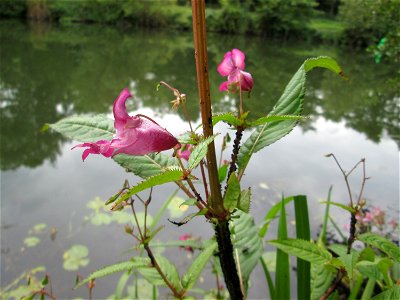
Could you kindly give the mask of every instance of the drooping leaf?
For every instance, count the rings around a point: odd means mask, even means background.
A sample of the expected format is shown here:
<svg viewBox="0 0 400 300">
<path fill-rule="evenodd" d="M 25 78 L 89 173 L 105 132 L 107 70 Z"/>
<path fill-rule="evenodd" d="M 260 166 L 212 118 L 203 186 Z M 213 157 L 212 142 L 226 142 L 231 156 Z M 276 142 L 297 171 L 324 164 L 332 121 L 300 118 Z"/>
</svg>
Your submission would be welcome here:
<svg viewBox="0 0 400 300">
<path fill-rule="evenodd" d="M 234 247 L 238 250 L 239 255 L 239 259 L 241 271 L 244 282 L 248 280 L 252 271 L 257 264 L 260 258 L 263 253 L 263 246 L 261 238 L 258 235 L 258 229 L 254 222 L 254 220 L 252 216 L 239 210 L 234 213 L 234 216 L 239 216 L 239 218 L 232 218 L 232 222 L 231 225 L 234 233 L 233 242 Z"/>
<path fill-rule="evenodd" d="M 333 257 L 328 251 L 323 248 L 321 248 L 314 243 L 308 241 L 297 239 L 286 239 L 284 240 L 273 240 L 268 242 L 268 243 L 289 254 L 294 256 L 299 257 L 314 264 L 323 264 L 329 261 Z"/>
<path fill-rule="evenodd" d="M 357 239 L 361 241 L 379 249 L 398 262 L 400 262 L 400 250 L 397 246 L 387 239 L 386 238 L 374 233 L 365 233 L 358 236 L 357 235 Z"/>
<path fill-rule="evenodd" d="M 189 269 L 182 279 L 182 284 L 185 289 L 190 289 L 194 286 L 198 279 L 202 271 L 206 265 L 212 255 L 217 248 L 217 243 L 214 241 L 210 241 L 210 242 L 200 253 L 194 260 L 189 268 Z"/>
<path fill-rule="evenodd" d="M 125 193 L 117 200 L 113 204 L 117 205 L 123 201 L 142 191 L 158 185 L 164 184 L 170 182 L 177 181 L 181 179 L 184 173 L 180 170 L 175 169 L 171 169 L 159 174 L 153 176 L 146 179 L 135 186 L 131 188 Z"/>
<path fill-rule="evenodd" d="M 156 255 L 155 258 L 161 270 L 168 280 L 178 291 L 182 289 L 182 287 L 177 269 L 167 258 L 161 255 Z M 139 268 L 138 271 L 147 281 L 153 285 L 166 285 L 165 281 L 162 278 L 155 268 L 151 267 L 152 268 Z"/>
<path fill-rule="evenodd" d="M 174 167 L 174 166 L 178 167 L 178 160 L 175 158 L 165 154 L 161 153 L 156 154 L 154 153 L 141 156 L 133 156 L 125 154 L 120 154 L 116 155 L 113 159 L 128 171 L 133 173 L 138 176 L 144 179 L 157 175 L 167 170 L 167 168 Z"/>
<path fill-rule="evenodd" d="M 147 258 L 137 257 L 136 258 L 126 261 L 121 262 L 104 267 L 92 273 L 86 278 L 78 283 L 74 288 L 75 289 L 76 289 L 82 286 L 87 283 L 91 280 L 96 279 L 107 276 L 112 274 L 126 271 L 130 271 L 134 269 L 141 268 L 149 267 L 150 261 L 151 260 Z"/>
<path fill-rule="evenodd" d="M 321 297 L 326 291 L 331 284 L 333 279 L 335 275 L 327 269 L 327 267 L 323 265 L 317 264 L 311 264 L 311 297 L 309 297 L 313 300 L 319 300 Z"/>
<path fill-rule="evenodd" d="M 235 173 L 232 173 L 228 181 L 228 185 L 227 190 L 225 196 L 223 200 L 224 206 L 227 209 L 231 212 L 236 208 L 239 200 L 240 194 L 240 184 L 237 178 Z"/>
<path fill-rule="evenodd" d="M 188 163 L 189 170 L 193 170 L 207 154 L 208 146 L 214 140 L 215 136 L 210 136 L 199 143 L 193 150 L 190 155 Z"/>
<path fill-rule="evenodd" d="M 114 127 L 113 121 L 105 115 L 99 114 L 101 115 L 76 115 L 64 118 L 57 122 L 53 124 L 47 124 L 50 128 L 60 133 L 68 138 L 81 142 L 94 142 L 100 140 L 111 140 L 115 132 Z"/>
<path fill-rule="evenodd" d="M 316 67 L 326 68 L 338 74 L 342 75 L 342 72 L 336 61 L 328 57 L 319 57 L 315 58 L 307 59 L 301 66 L 292 78 L 286 87 L 282 95 L 268 116 L 277 115 L 291 115 L 298 116 L 302 114 L 305 91 L 306 73 Z M 239 173 L 243 173 L 252 155 L 267 146 L 275 142 L 290 132 L 295 126 L 298 120 L 284 120 L 264 124 L 257 127 L 250 136 L 243 144 L 240 149 L 238 159 Z"/>
<path fill-rule="evenodd" d="M 290 266 L 289 257 L 287 253 L 286 253 L 279 248 L 277 250 L 276 262 L 275 285 L 275 291 L 277 299 L 290 299 Z M 287 239 L 287 230 L 286 213 L 284 199 L 280 203 L 281 208 L 280 212 L 280 216 L 279 220 L 278 227 L 277 237 L 279 241 L 283 241 Z"/>
<path fill-rule="evenodd" d="M 242 190 L 240 195 L 239 202 L 237 206 L 237 208 L 241 210 L 246 213 L 249 213 L 250 209 L 251 197 L 251 188 L 249 187 L 248 189 Z"/>
</svg>

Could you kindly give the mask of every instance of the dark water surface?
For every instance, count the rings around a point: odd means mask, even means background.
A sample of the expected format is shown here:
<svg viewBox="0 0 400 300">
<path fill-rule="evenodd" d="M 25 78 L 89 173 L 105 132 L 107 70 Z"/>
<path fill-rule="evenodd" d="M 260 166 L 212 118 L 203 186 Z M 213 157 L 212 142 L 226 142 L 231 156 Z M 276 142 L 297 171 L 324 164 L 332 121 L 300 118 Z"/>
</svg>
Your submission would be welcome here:
<svg viewBox="0 0 400 300">
<path fill-rule="evenodd" d="M 40 133 L 42 126 L 73 114 L 86 113 L 111 113 L 113 101 L 123 87 L 129 87 L 136 99 L 128 103 L 129 111 L 150 115 L 176 136 L 187 129 L 182 112 L 175 113 L 170 108 L 171 94 L 166 88 L 156 92 L 157 81 L 166 81 L 187 95 L 190 116 L 198 125 L 199 113 L 191 33 L 124 30 L 90 25 L 59 28 L 48 24 L 30 26 L 26 24 L 1 21 L 0 26 L 1 44 L 0 105 L 1 133 L 1 286 L 5 287 L 23 272 L 43 265 L 51 276 L 55 293 L 61 299 L 87 297 L 87 290 L 72 291 L 76 272 L 63 270 L 63 253 L 73 245 L 82 244 L 89 248 L 90 263 L 78 271 L 85 276 L 100 266 L 119 261 L 130 256 L 125 251 L 134 244 L 123 231 L 122 225 L 95 226 L 84 219 L 93 212 L 87 208 L 87 202 L 97 197 L 106 199 L 118 190 L 126 177 L 134 184 L 139 179 L 126 173 L 111 160 L 98 156 L 91 156 L 82 164 L 80 150 L 69 151 L 74 144 L 53 132 Z M 323 156 L 328 153 L 334 152 L 348 171 L 362 156 L 367 159 L 367 175 L 373 177 L 368 182 L 364 194 L 369 204 L 387 209 L 390 217 L 398 218 L 399 194 L 399 95 L 395 79 L 395 69 L 385 65 L 376 65 L 370 57 L 331 46 L 276 42 L 258 38 L 209 35 L 208 39 L 212 98 L 215 112 L 234 109 L 236 100 L 218 92 L 218 86 L 223 80 L 215 69 L 226 51 L 236 47 L 246 52 L 246 70 L 252 73 L 255 83 L 250 99 L 245 99 L 245 107 L 255 118 L 266 114 L 276 102 L 290 78 L 306 58 L 326 54 L 337 59 L 350 79 L 346 82 L 326 71 L 317 70 L 310 74 L 304 112 L 312 118 L 303 122 L 287 137 L 254 156 L 243 180 L 242 187 L 251 186 L 254 194 L 252 209 L 257 221 L 261 220 L 272 204 L 279 200 L 281 195 L 304 194 L 308 196 L 312 224 L 316 230 L 321 221 L 324 207 L 317 201 L 326 197 L 330 185 L 334 185 L 332 200 L 347 204 L 346 188 L 334 161 Z M 176 239 L 185 232 L 205 238 L 212 236 L 211 226 L 199 219 L 179 228 L 167 222 L 168 213 L 161 222 L 167 227 L 160 235 L 161 240 Z M 23 242 L 30 229 L 40 222 L 49 226 L 39 235 L 41 242 L 35 247 L 27 247 Z M 172 184 L 156 189 L 150 212 L 154 215 L 160 205 L 175 189 Z M 253 279 L 250 298 L 265 298 L 268 294 L 260 270 Z M 190 262 L 185 252 L 171 249 L 163 252 L 179 265 L 182 275 Z M 106 298 L 114 291 L 115 281 L 99 280 L 94 292 L 95 298 Z M 343 211 L 331 210 L 341 227 L 349 218 Z M 358 195 L 361 179 L 360 171 L 353 176 L 354 195 Z M 51 241 L 49 235 L 50 228 L 57 228 L 56 240 Z M 225 133 L 226 127 L 219 124 L 215 131 Z M 207 280 L 199 286 L 212 286 Z"/>
</svg>

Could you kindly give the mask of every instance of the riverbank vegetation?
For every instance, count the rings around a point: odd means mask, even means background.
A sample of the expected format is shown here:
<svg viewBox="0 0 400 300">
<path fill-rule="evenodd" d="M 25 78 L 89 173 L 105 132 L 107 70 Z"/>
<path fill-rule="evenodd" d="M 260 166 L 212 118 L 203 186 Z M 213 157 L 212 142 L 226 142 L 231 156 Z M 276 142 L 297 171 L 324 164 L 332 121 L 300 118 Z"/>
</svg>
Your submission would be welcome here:
<svg viewBox="0 0 400 300">
<path fill-rule="evenodd" d="M 361 49 L 368 48 L 378 62 L 385 58 L 397 63 L 399 55 L 400 33 L 400 0 L 394 0 L 244 0 L 208 0 L 206 12 L 208 31 L 229 34 L 261 35 L 281 39 L 305 38 L 338 43 Z M 1 17 L 24 18 L 35 20 L 45 20 L 67 24 L 78 22 L 112 24 L 126 27 L 135 26 L 151 28 L 172 28 L 178 30 L 190 30 L 191 26 L 190 0 L 150 1 L 126 0 L 122 1 L 104 0 L 59 1 L 37 0 L 5 0 L 0 3 L 0 13 Z"/>
</svg>

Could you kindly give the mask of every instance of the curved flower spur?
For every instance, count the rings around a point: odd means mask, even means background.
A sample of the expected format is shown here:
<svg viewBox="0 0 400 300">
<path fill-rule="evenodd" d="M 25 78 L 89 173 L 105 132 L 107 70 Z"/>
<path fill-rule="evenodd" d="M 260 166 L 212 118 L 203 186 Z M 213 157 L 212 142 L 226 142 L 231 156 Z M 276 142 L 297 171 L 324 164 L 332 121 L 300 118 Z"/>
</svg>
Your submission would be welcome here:
<svg viewBox="0 0 400 300">
<path fill-rule="evenodd" d="M 122 152 L 129 155 L 143 155 L 154 152 L 158 152 L 174 148 L 179 142 L 173 135 L 150 118 L 144 115 L 138 114 L 132 117 L 127 113 L 125 104 L 127 99 L 132 96 L 127 88 L 124 88 L 115 101 L 113 106 L 114 122 L 114 127 L 117 131 L 112 141 L 102 140 L 92 143 L 85 143 L 74 146 L 72 149 L 79 147 L 87 147 L 82 156 L 83 162 L 89 154 L 101 154 L 106 157 L 111 157 Z"/>
</svg>

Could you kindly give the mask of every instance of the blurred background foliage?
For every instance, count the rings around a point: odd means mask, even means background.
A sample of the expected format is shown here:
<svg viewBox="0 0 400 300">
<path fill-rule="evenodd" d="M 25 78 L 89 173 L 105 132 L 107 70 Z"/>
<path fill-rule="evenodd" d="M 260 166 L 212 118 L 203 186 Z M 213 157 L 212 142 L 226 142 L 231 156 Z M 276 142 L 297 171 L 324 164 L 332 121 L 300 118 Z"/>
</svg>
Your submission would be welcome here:
<svg viewBox="0 0 400 300">
<path fill-rule="evenodd" d="M 398 63 L 400 42 L 400 0 L 206 0 L 207 6 L 207 23 L 209 31 L 223 33 L 261 35 L 284 39 L 288 38 L 325 40 L 355 47 L 368 48 L 379 63 L 382 58 Z M 78 1 L 56 0 L 1 0 L 0 5 L 0 16 L 11 18 L 26 18 L 32 20 L 49 20 L 62 23 L 72 23 L 76 22 L 114 24 L 125 27 L 137 26 L 153 28 L 172 28 L 180 30 L 189 30 L 191 26 L 191 17 L 190 0 L 157 0 L 153 1 L 145 0 L 82 0 Z"/>
</svg>

